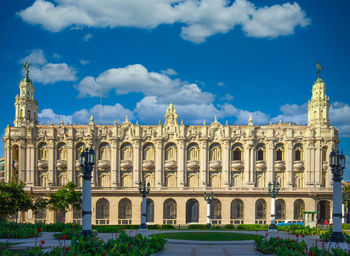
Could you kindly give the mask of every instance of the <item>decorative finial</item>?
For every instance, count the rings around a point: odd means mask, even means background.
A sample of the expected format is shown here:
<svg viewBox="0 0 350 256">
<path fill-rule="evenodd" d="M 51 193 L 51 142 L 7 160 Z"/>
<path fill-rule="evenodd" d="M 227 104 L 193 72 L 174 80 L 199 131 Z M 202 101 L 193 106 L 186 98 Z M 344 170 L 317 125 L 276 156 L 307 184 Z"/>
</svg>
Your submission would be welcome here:
<svg viewBox="0 0 350 256">
<path fill-rule="evenodd" d="M 249 126 L 253 125 L 252 120 L 253 120 L 251 114 L 248 120 L 249 121 L 248 125 L 251 125 Z"/>
<path fill-rule="evenodd" d="M 206 126 L 206 120 L 204 120 L 203 125 Z"/>
<path fill-rule="evenodd" d="M 53 121 L 51 121 L 51 126 L 53 126 Z"/>
<path fill-rule="evenodd" d="M 226 122 L 226 126 L 230 125 L 229 124 L 227 119 Z"/>
<path fill-rule="evenodd" d="M 137 119 L 136 124 L 137 125 L 139 125 L 139 121 Z"/>
<path fill-rule="evenodd" d="M 214 120 L 215 124 L 217 121 L 217 116 L 215 115 Z"/>
<path fill-rule="evenodd" d="M 31 82 L 31 80 L 29 78 L 29 68 L 30 64 L 27 60 L 25 64 L 24 63 L 24 68 L 26 72 L 25 79 L 27 82 Z"/>
<path fill-rule="evenodd" d="M 318 61 L 317 64 L 316 63 L 318 77 L 320 77 L 320 72 L 321 72 L 323 68 Z"/>
<path fill-rule="evenodd" d="M 162 126 L 161 121 L 159 118 L 158 125 L 161 126 L 161 124 Z"/>
<path fill-rule="evenodd" d="M 117 121 L 115 119 L 114 121 L 114 125 L 117 125 Z"/>
<path fill-rule="evenodd" d="M 128 115 L 126 115 L 125 122 L 129 122 Z"/>
<path fill-rule="evenodd" d="M 182 118 L 181 123 L 181 125 L 184 125 L 184 122 Z"/>
<path fill-rule="evenodd" d="M 90 122 L 89 125 L 94 125 L 94 120 L 93 113 L 90 118 Z"/>
<path fill-rule="evenodd" d="M 70 121 L 70 126 L 72 126 L 72 121 Z"/>
<path fill-rule="evenodd" d="M 282 122 L 283 121 L 279 120 L 279 124 L 282 124 Z"/>
<path fill-rule="evenodd" d="M 63 124 L 63 120 L 61 118 L 60 123 L 61 127 Z"/>
</svg>

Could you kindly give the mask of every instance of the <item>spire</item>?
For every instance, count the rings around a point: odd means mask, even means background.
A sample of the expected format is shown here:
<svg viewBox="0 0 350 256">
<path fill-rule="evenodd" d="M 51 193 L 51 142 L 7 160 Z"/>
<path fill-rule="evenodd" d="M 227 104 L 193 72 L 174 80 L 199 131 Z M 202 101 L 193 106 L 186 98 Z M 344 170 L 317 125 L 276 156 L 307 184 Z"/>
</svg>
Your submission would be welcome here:
<svg viewBox="0 0 350 256">
<path fill-rule="evenodd" d="M 34 90 L 32 82 L 29 77 L 29 67 L 30 65 L 28 61 L 24 65 L 25 72 L 25 76 L 20 82 L 19 89 L 20 87 L 20 94 L 16 96 L 15 101 L 16 114 L 15 115 L 14 125 L 17 127 L 26 126 L 30 124 L 38 124 L 38 104 L 36 100 L 34 100 Z"/>
<path fill-rule="evenodd" d="M 90 122 L 89 125 L 95 125 L 94 120 L 93 113 L 90 118 Z"/>
<path fill-rule="evenodd" d="M 253 121 L 251 114 L 248 120 L 248 126 L 253 126 L 252 119 Z"/>
<path fill-rule="evenodd" d="M 308 124 L 309 126 L 313 125 L 322 126 L 326 125 L 327 127 L 329 124 L 329 96 L 328 98 L 325 92 L 326 88 L 325 84 L 320 75 L 321 70 L 322 71 L 323 67 L 317 62 L 316 66 L 317 68 L 317 78 L 313 86 L 312 91 L 312 96 L 308 103 Z"/>
</svg>

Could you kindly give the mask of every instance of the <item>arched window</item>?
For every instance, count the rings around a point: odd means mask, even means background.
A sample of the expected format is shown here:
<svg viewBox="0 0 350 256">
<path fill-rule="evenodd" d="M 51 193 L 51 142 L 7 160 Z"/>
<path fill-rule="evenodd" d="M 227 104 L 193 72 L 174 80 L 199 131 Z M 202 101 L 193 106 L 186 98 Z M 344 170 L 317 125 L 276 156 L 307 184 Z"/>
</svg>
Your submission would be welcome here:
<svg viewBox="0 0 350 256">
<path fill-rule="evenodd" d="M 152 199 L 147 198 L 146 203 L 146 222 L 153 223 L 154 221 L 154 203 Z"/>
<path fill-rule="evenodd" d="M 27 119 L 31 119 L 31 111 L 29 110 L 27 110 Z"/>
<path fill-rule="evenodd" d="M 39 208 L 35 213 L 35 222 L 38 223 L 36 222 L 45 223 L 46 221 L 46 208 L 42 208 L 42 209 Z M 42 200 L 39 199 L 37 202 L 38 205 Z"/>
<path fill-rule="evenodd" d="M 276 219 L 285 219 L 286 213 L 286 208 L 285 203 L 283 199 L 278 199 L 276 202 Z"/>
<path fill-rule="evenodd" d="M 283 153 L 284 147 L 282 143 L 280 143 L 275 146 L 276 156 L 276 161 L 283 161 Z"/>
<path fill-rule="evenodd" d="M 165 200 L 164 204 L 163 205 L 163 224 L 176 224 L 177 207 L 176 202 L 175 200 L 170 198 L 170 199 Z"/>
<path fill-rule="evenodd" d="M 82 220 L 82 209 L 78 209 L 74 208 L 73 211 L 73 223 L 80 224 L 81 224 Z"/>
<path fill-rule="evenodd" d="M 143 160 L 150 160 L 154 161 L 155 159 L 155 148 L 153 144 L 151 143 L 146 143 L 143 147 Z"/>
<path fill-rule="evenodd" d="M 256 210 L 255 215 L 256 220 L 262 219 L 266 219 L 266 203 L 264 199 L 259 199 L 258 201 L 257 199 L 255 206 Z M 259 224 L 264 224 L 262 223 L 256 223 Z"/>
<path fill-rule="evenodd" d="M 232 160 L 234 161 L 238 161 L 242 160 L 242 156 L 243 146 L 239 143 L 235 144 L 234 144 L 232 148 Z"/>
<path fill-rule="evenodd" d="M 61 209 L 57 210 L 56 211 L 55 213 L 56 223 L 65 223 L 65 210 Z"/>
<path fill-rule="evenodd" d="M 261 161 L 265 160 L 265 145 L 263 144 L 258 144 L 256 148 L 257 156 L 257 161 Z"/>
<path fill-rule="evenodd" d="M 121 160 L 127 160 L 132 161 L 133 157 L 132 155 L 133 153 L 133 148 L 131 144 L 127 142 L 128 143 L 123 143 L 121 147 Z"/>
<path fill-rule="evenodd" d="M 189 199 L 186 204 L 186 223 L 198 223 L 199 219 L 199 202 L 195 199 Z"/>
<path fill-rule="evenodd" d="M 168 160 L 175 160 L 176 162 L 177 158 L 177 148 L 175 144 L 173 143 L 168 143 L 165 148 L 165 158 L 166 162 Z"/>
<path fill-rule="evenodd" d="M 325 145 L 322 149 L 322 161 L 327 161 L 327 148 Z"/>
<path fill-rule="evenodd" d="M 104 142 L 105 143 L 100 144 L 99 149 L 99 160 L 106 160 L 110 161 L 110 146 L 109 144 Z"/>
<path fill-rule="evenodd" d="M 39 145 L 38 150 L 39 151 L 38 158 L 40 160 L 47 160 L 48 156 L 47 148 L 47 144 L 45 143 L 43 143 Z"/>
<path fill-rule="evenodd" d="M 187 150 L 187 160 L 197 160 L 198 162 L 199 158 L 199 148 L 197 143 L 192 143 L 188 145 Z"/>
<path fill-rule="evenodd" d="M 96 224 L 109 224 L 109 203 L 107 199 L 103 198 L 101 199 L 99 199 L 96 203 Z"/>
<path fill-rule="evenodd" d="M 299 144 L 299 143 L 295 145 L 294 148 L 294 161 L 301 161 L 302 159 L 302 153 L 303 149 L 302 144 Z"/>
<path fill-rule="evenodd" d="M 209 151 L 209 157 L 210 161 L 221 161 L 221 148 L 220 144 L 216 143 L 214 143 L 210 146 Z"/>
<path fill-rule="evenodd" d="M 65 143 L 60 143 L 59 145 L 58 143 L 57 150 L 57 160 L 65 160 L 66 162 L 67 158 L 67 148 Z"/>
<path fill-rule="evenodd" d="M 303 215 L 305 210 L 305 204 L 303 200 L 301 199 L 297 199 L 294 203 L 294 219 L 297 220 L 301 220 L 303 219 Z"/>
<path fill-rule="evenodd" d="M 85 149 L 85 144 L 81 142 L 77 144 L 76 147 L 76 155 L 75 159 L 80 161 L 80 158 L 81 154 Z"/>
<path fill-rule="evenodd" d="M 131 224 L 132 214 L 132 204 L 130 200 L 126 198 L 125 198 L 119 201 L 118 209 L 119 207 L 118 216 L 118 224 Z"/>
<path fill-rule="evenodd" d="M 214 199 L 210 205 L 211 210 L 210 210 L 211 215 L 211 219 L 221 219 L 221 203 L 218 199 Z M 212 223 L 215 224 L 222 224 L 220 223 Z"/>
<path fill-rule="evenodd" d="M 236 199 L 231 202 L 231 219 L 243 219 L 244 217 L 243 213 L 244 207 L 243 201 L 239 199 Z"/>
</svg>

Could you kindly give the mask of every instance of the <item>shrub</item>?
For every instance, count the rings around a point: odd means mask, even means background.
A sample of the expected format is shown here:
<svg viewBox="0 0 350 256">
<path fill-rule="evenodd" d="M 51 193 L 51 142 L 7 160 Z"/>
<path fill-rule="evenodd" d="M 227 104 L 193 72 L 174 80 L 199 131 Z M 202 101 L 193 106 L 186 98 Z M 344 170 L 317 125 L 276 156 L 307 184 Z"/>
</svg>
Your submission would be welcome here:
<svg viewBox="0 0 350 256">
<path fill-rule="evenodd" d="M 35 237 L 41 234 L 33 224 L 27 224 L 25 223 L 21 224 L 13 222 L 5 223 L 7 222 L 1 222 L 0 225 L 0 238 L 20 238 L 18 239 Z"/>
<path fill-rule="evenodd" d="M 268 230 L 268 225 L 252 224 L 238 224 L 237 226 L 237 230 L 248 230 L 252 231 L 263 230 Z"/>
<path fill-rule="evenodd" d="M 209 225 L 205 224 L 190 224 L 187 229 L 199 230 L 200 229 L 208 229 L 210 228 Z"/>
<path fill-rule="evenodd" d="M 232 224 L 228 224 L 223 227 L 223 228 L 227 230 L 234 230 L 235 228 L 236 227 Z"/>
</svg>

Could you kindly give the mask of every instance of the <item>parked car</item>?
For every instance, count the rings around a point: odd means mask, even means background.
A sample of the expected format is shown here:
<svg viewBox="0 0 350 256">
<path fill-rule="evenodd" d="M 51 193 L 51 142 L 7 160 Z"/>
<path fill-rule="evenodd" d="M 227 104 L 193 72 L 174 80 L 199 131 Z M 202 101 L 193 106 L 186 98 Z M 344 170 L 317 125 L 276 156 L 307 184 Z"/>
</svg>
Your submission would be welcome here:
<svg viewBox="0 0 350 256">
<path fill-rule="evenodd" d="M 304 225 L 304 222 L 303 221 L 291 220 L 285 220 L 283 221 L 278 223 L 277 226 L 288 226 L 293 224 L 300 225 Z"/>
</svg>

